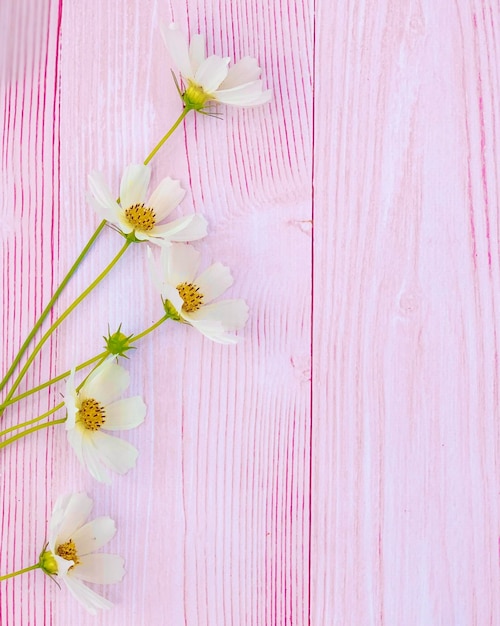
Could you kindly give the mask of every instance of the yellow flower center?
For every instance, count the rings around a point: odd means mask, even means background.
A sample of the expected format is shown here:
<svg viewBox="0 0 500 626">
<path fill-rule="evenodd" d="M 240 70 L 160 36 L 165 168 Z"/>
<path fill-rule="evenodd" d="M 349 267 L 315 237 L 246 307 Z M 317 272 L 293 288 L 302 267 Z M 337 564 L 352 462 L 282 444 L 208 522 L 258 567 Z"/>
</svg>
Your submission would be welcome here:
<svg viewBox="0 0 500 626">
<path fill-rule="evenodd" d="M 69 539 L 68 541 L 64 543 L 59 545 L 56 550 L 57 555 L 66 560 L 72 560 L 76 566 L 81 561 L 79 561 L 77 553 L 75 544 L 73 540 Z"/>
<path fill-rule="evenodd" d="M 188 86 L 182 97 L 185 103 L 189 108 L 197 110 L 202 110 L 208 100 L 214 99 L 213 96 L 204 91 L 202 87 L 190 80 L 188 80 Z"/>
<path fill-rule="evenodd" d="M 125 216 L 129 224 L 136 230 L 148 232 L 152 230 L 156 223 L 156 216 L 154 210 L 151 208 L 145 207 L 144 204 L 136 204 L 125 210 Z"/>
<path fill-rule="evenodd" d="M 87 399 L 82 402 L 78 413 L 79 421 L 81 421 L 86 429 L 96 431 L 100 429 L 105 420 L 105 409 L 99 402 L 94 399 Z"/>
<path fill-rule="evenodd" d="M 183 307 L 186 312 L 193 312 L 199 309 L 202 305 L 204 296 L 199 291 L 199 287 L 194 284 L 190 283 L 181 283 L 176 287 L 183 301 Z"/>
</svg>

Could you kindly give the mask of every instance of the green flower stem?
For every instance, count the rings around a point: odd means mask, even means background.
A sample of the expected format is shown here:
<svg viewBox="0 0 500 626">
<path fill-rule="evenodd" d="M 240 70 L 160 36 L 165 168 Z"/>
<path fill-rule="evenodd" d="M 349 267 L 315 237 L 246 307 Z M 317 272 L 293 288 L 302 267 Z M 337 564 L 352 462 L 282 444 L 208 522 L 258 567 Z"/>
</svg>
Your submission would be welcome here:
<svg viewBox="0 0 500 626">
<path fill-rule="evenodd" d="M 52 334 L 58 327 L 69 315 L 102 280 L 107 275 L 120 259 L 131 244 L 131 241 L 127 240 L 118 253 L 108 265 L 98 276 L 66 310 L 61 315 L 50 327 L 42 337 L 27 360 L 4 400 L 4 404 L 9 402 L 18 386 L 38 353 Z"/>
<path fill-rule="evenodd" d="M 38 562 L 37 564 L 30 566 L 6 575 L 0 576 L 0 581 L 6 580 L 33 570 L 40 568 L 40 564 Z"/>
<path fill-rule="evenodd" d="M 164 322 L 168 319 L 169 319 L 169 315 L 165 315 L 152 325 L 140 333 L 136 335 L 135 335 L 130 339 L 130 343 L 136 342 L 146 336 L 157 328 Z"/>
<path fill-rule="evenodd" d="M 17 396 L 13 397 L 7 402 L 0 404 L 0 411 L 10 405 L 14 404 L 27 397 L 42 390 L 51 385 L 56 383 L 70 375 L 71 370 L 68 370 L 44 383 L 22 393 Z M 78 365 L 74 370 L 78 371 L 94 363 L 103 357 L 107 356 L 108 352 L 105 351 Z"/>
<path fill-rule="evenodd" d="M 27 349 L 29 345 L 44 321 L 67 284 L 74 274 L 83 260 L 90 250 L 106 224 L 106 220 L 103 220 L 98 227 L 68 272 L 55 292 L 22 345 L 13 362 L 0 383 L 0 391 L 4 388 Z"/>
<path fill-rule="evenodd" d="M 56 383 L 70 375 L 71 370 L 69 370 L 49 380 L 42 384 L 13 397 L 0 405 L 0 412 L 5 408 L 16 403 L 25 398 L 46 388 L 51 385 Z M 135 342 L 141 339 L 153 331 L 170 317 L 166 315 L 155 323 L 140 333 L 132 337 L 129 343 Z M 102 360 L 108 356 L 108 351 L 105 351 L 78 365 L 75 369 L 77 371 L 81 370 L 97 361 Z M 11 428 L 13 429 L 18 428 L 18 426 Z M 3 432 L 0 432 L 0 436 L 2 436 Z"/>
<path fill-rule="evenodd" d="M 40 328 L 64 289 L 84 259 L 107 224 L 105 219 L 99 225 L 66 275 L 39 317 L 31 331 L 26 338 L 5 375 L 0 382 L 0 391 L 2 391 L 15 370 L 26 350 Z M 188 113 L 190 109 L 185 107 L 179 117 L 170 129 L 153 149 L 144 161 L 145 166 L 149 163 L 181 123 Z M 0 415 L 2 410 L 2 405 L 0 405 Z"/>
<path fill-rule="evenodd" d="M 160 149 L 166 141 L 167 141 L 177 128 L 180 125 L 191 109 L 186 106 L 179 117 L 167 133 L 163 137 L 147 157 L 144 161 L 144 165 L 148 164 Z"/>
<path fill-rule="evenodd" d="M 0 449 L 3 448 L 28 435 L 39 430 L 55 425 L 65 423 L 67 419 L 66 417 L 46 422 L 25 430 L 15 435 L 10 438 L 0 442 Z"/>
<path fill-rule="evenodd" d="M 65 406 L 63 401 L 56 406 L 43 414 L 31 420 L 17 424 L 6 429 L 0 432 L 0 438 L 11 432 L 27 426 L 29 426 L 45 418 L 54 413 Z"/>
</svg>

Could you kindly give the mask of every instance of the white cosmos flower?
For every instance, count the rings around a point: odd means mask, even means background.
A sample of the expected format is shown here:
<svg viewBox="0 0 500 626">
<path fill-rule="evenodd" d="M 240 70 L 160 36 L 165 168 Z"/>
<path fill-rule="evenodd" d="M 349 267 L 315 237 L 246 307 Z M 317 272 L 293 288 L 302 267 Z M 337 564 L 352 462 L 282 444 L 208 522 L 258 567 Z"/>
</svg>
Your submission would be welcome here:
<svg viewBox="0 0 500 626">
<path fill-rule="evenodd" d="M 255 58 L 246 56 L 229 68 L 230 58 L 212 55 L 207 58 L 205 54 L 205 41 L 203 36 L 199 34 L 193 36 L 189 45 L 184 34 L 179 31 L 177 25 L 172 23 L 168 27 L 161 25 L 162 37 L 171 57 L 181 74 L 185 89 L 182 97 L 187 107 L 199 111 L 203 109 L 207 102 L 213 101 L 240 107 L 249 107 L 267 103 L 271 100 L 272 95 L 270 90 L 263 90 L 262 80 L 260 80 L 261 70 Z"/>
<path fill-rule="evenodd" d="M 113 606 L 111 602 L 88 587 L 83 583 L 109 584 L 121 581 L 124 574 L 124 560 L 119 556 L 94 552 L 102 547 L 115 535 L 116 529 L 114 521 L 108 517 L 99 517 L 85 524 L 94 503 L 86 494 L 80 493 L 59 497 L 55 505 L 50 522 L 48 542 L 41 554 L 39 564 L 42 570 L 49 575 L 56 575 L 63 580 L 71 593 L 91 614 L 97 614 L 97 609 L 107 609 Z"/>
<path fill-rule="evenodd" d="M 173 307 L 178 318 L 194 327 L 210 339 L 216 342 L 225 344 L 236 343 L 238 339 L 227 332 L 243 328 L 248 318 L 248 308 L 243 299 L 223 300 L 215 303 L 211 302 L 223 293 L 232 285 L 233 281 L 229 268 L 219 263 L 215 263 L 196 277 L 200 261 L 200 254 L 194 247 L 184 244 L 173 244 L 161 250 L 161 272 L 160 274 L 152 261 L 152 254 L 149 248 L 150 269 L 153 281 L 165 301 L 166 309 L 171 312 Z"/>
<path fill-rule="evenodd" d="M 109 358 L 92 372 L 80 390 L 76 391 L 73 370 L 66 384 L 65 404 L 67 411 L 66 427 L 68 440 L 81 462 L 98 481 L 109 484 L 111 480 L 106 468 L 110 468 L 121 475 L 135 466 L 138 450 L 129 443 L 117 437 L 102 432 L 103 430 L 116 431 L 132 429 L 143 422 L 146 411 L 146 407 L 141 397 L 137 396 L 119 400 L 117 398 L 129 387 L 129 373 L 122 367 Z"/>
<path fill-rule="evenodd" d="M 166 223 L 162 223 L 184 198 L 185 190 L 181 188 L 179 181 L 167 177 L 162 180 L 146 202 L 146 195 L 151 175 L 151 167 L 141 164 L 132 164 L 126 167 L 121 180 L 119 203 L 113 196 L 101 172 L 94 171 L 89 175 L 90 199 L 100 217 L 115 225 L 124 235 L 135 236 L 135 240 L 142 241 L 146 240 L 159 245 L 173 241 L 180 242 L 195 241 L 205 236 L 207 232 L 207 222 L 202 215 L 192 214 Z"/>
</svg>

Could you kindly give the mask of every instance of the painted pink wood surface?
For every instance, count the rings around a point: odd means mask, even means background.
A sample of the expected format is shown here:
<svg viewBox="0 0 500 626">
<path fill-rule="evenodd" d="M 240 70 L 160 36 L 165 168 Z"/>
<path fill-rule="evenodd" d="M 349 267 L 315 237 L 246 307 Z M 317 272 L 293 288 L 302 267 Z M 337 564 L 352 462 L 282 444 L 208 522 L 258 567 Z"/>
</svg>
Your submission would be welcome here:
<svg viewBox="0 0 500 626">
<path fill-rule="evenodd" d="M 0 18 L 13 35 L 5 49 L 0 97 L 2 120 L 2 355 L 4 371 L 34 320 L 98 222 L 85 202 L 87 172 L 97 166 L 117 185 L 124 164 L 142 160 L 180 111 L 169 73 L 170 63 L 159 36 L 158 21 L 174 19 L 185 29 L 204 31 L 215 53 L 258 56 L 275 97 L 271 107 L 246 111 L 224 109 L 224 121 L 190 118 L 154 162 L 154 180 L 169 174 L 190 188 L 182 210 L 204 212 L 212 231 L 201 247 L 207 263 L 217 259 L 230 265 L 236 280 L 230 296 L 247 298 L 253 314 L 237 348 L 213 345 L 185 327 L 166 326 L 140 346 L 130 363 L 133 393 L 143 393 L 149 408 L 146 424 L 126 437 L 141 450 L 137 469 L 106 487 L 91 481 L 68 450 L 63 429 L 45 430 L 3 451 L 1 458 L 0 574 L 35 562 L 46 537 L 46 521 L 58 494 L 84 488 L 95 500 L 95 513 L 114 516 L 120 529 L 110 548 L 126 557 L 128 573 L 123 583 L 105 591 L 117 606 L 97 619 L 87 616 L 67 594 L 37 572 L 0 584 L 1 624 L 306 625 L 500 625 L 499 587 L 498 440 L 499 138 L 498 2 L 389 1 L 344 3 L 220 1 L 38 2 L 25 1 L 0 7 Z M 135 246 L 109 279 L 62 326 L 25 381 L 33 386 L 99 350 L 108 322 L 136 333 L 161 315 L 160 305 L 148 281 L 143 247 Z M 111 258 L 121 243 L 111 230 L 104 235 L 62 297 L 57 310 L 62 311 Z M 1 421 L 9 424 L 41 414 L 59 400 L 62 385 L 9 411 Z"/>
<path fill-rule="evenodd" d="M 499 62 L 500 5 L 496 2 L 387 2 L 343 3 L 334 10 L 320 4 L 317 18 L 315 79 L 314 336 L 312 428 L 312 475 L 311 624 L 464 625 L 500 624 L 499 517 L 499 416 L 498 323 L 500 307 L 499 228 L 499 173 L 500 103 Z"/>
<path fill-rule="evenodd" d="M 207 32 L 208 45 L 218 54 L 258 56 L 276 96 L 271 106 L 249 111 L 225 109 L 223 122 L 203 117 L 188 119 L 153 164 L 154 180 L 169 174 L 190 188 L 182 210 L 203 212 L 210 222 L 210 237 L 200 246 L 207 264 L 218 259 L 232 268 L 235 280 L 230 297 L 246 297 L 252 314 L 238 347 L 217 346 L 181 325 L 169 324 L 143 343 L 130 361 L 131 392 L 144 394 L 149 412 L 144 426 L 125 435 L 140 449 L 139 466 L 125 477 L 116 477 L 111 488 L 94 483 L 68 449 L 64 429 L 43 431 L 2 453 L 1 573 L 35 562 L 45 540 L 47 520 L 56 496 L 69 490 L 85 490 L 96 500 L 96 515 L 109 514 L 117 520 L 118 532 L 109 549 L 124 555 L 128 572 L 122 584 L 103 590 L 117 605 L 96 621 L 103 624 L 282 624 L 307 622 L 309 571 L 310 368 L 312 96 L 311 92 L 312 24 L 308 5 L 294 9 L 278 3 L 178 2 L 170 6 L 155 2 L 95 2 L 46 3 L 37 47 L 33 46 L 34 72 L 3 83 L 5 196 L 2 212 L 11 228 L 3 230 L 2 250 L 4 369 L 56 285 L 99 222 L 85 201 L 88 171 L 101 168 L 117 188 L 122 168 L 131 161 L 141 161 L 178 116 L 180 107 L 158 25 L 174 18 L 184 30 Z M 26 382 L 28 386 L 99 352 L 108 323 L 114 328 L 121 322 L 126 332 L 138 332 L 162 315 L 161 303 L 147 276 L 145 248 L 136 245 L 109 279 L 61 327 Z M 36 572 L 0 584 L 1 624 L 96 624 L 65 592 Z M 121 238 L 108 230 L 66 290 L 55 312 L 62 311 L 117 252 Z M 59 400 L 63 385 L 6 413 L 5 423 L 36 416 Z M 10 24 L 21 10 L 11 7 Z"/>
</svg>

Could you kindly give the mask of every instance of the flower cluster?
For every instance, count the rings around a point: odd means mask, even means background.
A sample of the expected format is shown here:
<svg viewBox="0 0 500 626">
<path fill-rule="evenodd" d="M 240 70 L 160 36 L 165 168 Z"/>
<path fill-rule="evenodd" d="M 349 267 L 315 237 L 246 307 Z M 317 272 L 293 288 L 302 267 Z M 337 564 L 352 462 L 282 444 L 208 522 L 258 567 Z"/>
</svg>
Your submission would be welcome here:
<svg viewBox="0 0 500 626">
<path fill-rule="evenodd" d="M 123 171 L 118 194 L 113 193 L 102 172 L 92 171 L 88 177 L 88 198 L 102 222 L 40 317 L 0 384 L 0 392 L 5 388 L 52 308 L 62 287 L 68 282 L 106 225 L 119 234 L 122 247 L 113 260 L 89 286 L 52 324 L 32 350 L 0 405 L 0 416 L 11 405 L 65 378 L 64 401 L 43 415 L 0 432 L 0 449 L 33 432 L 58 424 L 64 424 L 69 445 L 84 468 L 100 483 L 111 484 L 110 470 L 122 476 L 135 466 L 139 452 L 135 446 L 118 434 L 139 427 L 146 418 L 146 406 L 141 396 L 122 397 L 130 385 L 130 375 L 117 359 L 128 357 L 138 341 L 168 320 L 191 327 L 213 342 L 234 345 L 238 339 L 234 333 L 244 328 L 248 315 L 248 307 L 243 299 L 219 299 L 234 283 L 228 267 L 219 262 L 204 265 L 200 251 L 191 244 L 207 236 L 207 219 L 197 212 L 186 215 L 176 214 L 186 193 L 179 181 L 165 176 L 150 194 L 151 171 L 149 162 L 189 112 L 209 114 L 211 107 L 220 104 L 248 107 L 268 103 L 272 92 L 264 89 L 256 59 L 245 57 L 230 67 L 230 58 L 213 55 L 206 57 L 204 37 L 196 34 L 189 43 L 174 23 L 162 29 L 162 36 L 180 75 L 179 81 L 174 77 L 183 105 L 180 117 L 143 162 L 129 164 Z M 138 334 L 125 334 L 120 327 L 106 336 L 104 351 L 41 385 L 16 396 L 16 390 L 42 347 L 64 320 L 110 271 L 121 258 L 129 246 L 142 243 L 151 244 L 145 247 L 152 286 L 157 290 L 161 319 Z M 35 565 L 0 577 L 0 581 L 37 568 L 49 576 L 61 579 L 75 598 L 91 613 L 111 607 L 112 603 L 85 584 L 108 584 L 120 581 L 124 575 L 124 561 L 120 556 L 95 552 L 112 539 L 116 530 L 113 520 L 108 517 L 99 517 L 87 523 L 93 501 L 85 494 L 77 493 L 60 497 L 56 502 L 49 525 L 48 540 Z M 94 366 L 77 384 L 77 371 Z M 51 420 L 49 416 L 63 408 L 65 417 Z M 24 428 L 16 436 L 9 433 Z"/>
</svg>

